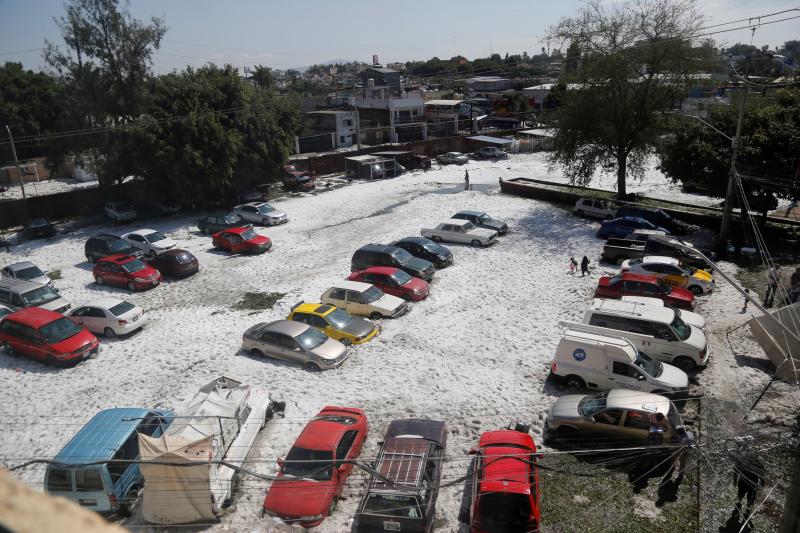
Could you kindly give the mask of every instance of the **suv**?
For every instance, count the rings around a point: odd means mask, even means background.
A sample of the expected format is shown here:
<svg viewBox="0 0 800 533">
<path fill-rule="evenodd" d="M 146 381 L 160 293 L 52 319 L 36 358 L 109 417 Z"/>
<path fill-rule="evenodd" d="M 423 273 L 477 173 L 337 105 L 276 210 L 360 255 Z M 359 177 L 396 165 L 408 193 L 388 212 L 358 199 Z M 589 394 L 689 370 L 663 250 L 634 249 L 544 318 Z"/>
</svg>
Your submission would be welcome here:
<svg viewBox="0 0 800 533">
<path fill-rule="evenodd" d="M 53 365 L 61 365 L 74 364 L 90 357 L 98 352 L 99 342 L 96 337 L 87 330 L 75 324 L 68 318 L 58 313 L 38 308 L 29 308 L 7 315 L 0 324 L 0 344 L 5 344 L 10 353 L 23 355 Z"/>
<path fill-rule="evenodd" d="M 132 255 L 138 257 L 142 257 L 142 252 L 131 245 L 131 244 L 119 237 L 111 234 L 99 234 L 89 239 L 85 244 L 85 255 L 88 261 L 93 263 L 102 258 L 113 255 Z"/>
<path fill-rule="evenodd" d="M 686 234 L 691 232 L 695 228 L 683 221 L 675 218 L 663 210 L 656 208 L 652 208 L 630 205 L 626 205 L 618 209 L 616 213 L 616 218 L 625 217 L 635 217 L 644 219 L 657 227 L 666 228 L 670 233 L 681 234 Z"/>
<path fill-rule="evenodd" d="M 435 510 L 444 459 L 447 434 L 445 422 L 418 419 L 393 420 L 389 426 L 380 449 L 374 469 L 382 478 L 371 477 L 367 490 L 359 505 L 356 515 L 356 531 L 361 532 L 369 531 L 380 532 L 384 531 L 429 532 L 433 529 Z"/>
<path fill-rule="evenodd" d="M 473 157 L 477 159 L 508 159 L 508 154 L 504 151 L 496 147 L 481 147 L 473 153 Z"/>
<path fill-rule="evenodd" d="M 2 278 L 0 282 L 0 303 L 16 310 L 32 307 L 37 307 L 59 313 L 65 313 L 71 306 L 54 288 L 30 281 L 11 278 Z"/>
<path fill-rule="evenodd" d="M 351 271 L 363 270 L 373 266 L 383 266 L 399 268 L 411 275 L 430 282 L 435 271 L 434 265 L 429 261 L 415 257 L 405 250 L 397 246 L 373 244 L 361 246 L 354 254 L 351 261 Z"/>
</svg>

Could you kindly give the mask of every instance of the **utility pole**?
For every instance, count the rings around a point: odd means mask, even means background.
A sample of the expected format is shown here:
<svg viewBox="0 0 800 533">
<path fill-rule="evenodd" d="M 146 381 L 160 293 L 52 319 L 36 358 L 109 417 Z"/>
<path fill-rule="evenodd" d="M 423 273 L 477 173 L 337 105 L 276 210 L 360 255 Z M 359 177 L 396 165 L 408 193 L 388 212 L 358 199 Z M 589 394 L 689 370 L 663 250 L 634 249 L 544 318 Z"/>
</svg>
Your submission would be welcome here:
<svg viewBox="0 0 800 533">
<path fill-rule="evenodd" d="M 26 195 L 24 187 L 24 183 L 21 170 L 16 152 L 12 133 L 11 132 L 10 127 L 6 124 L 6 130 L 7 130 L 14 159 L 20 183 L 21 190 L 23 199 L 25 199 Z"/>
</svg>

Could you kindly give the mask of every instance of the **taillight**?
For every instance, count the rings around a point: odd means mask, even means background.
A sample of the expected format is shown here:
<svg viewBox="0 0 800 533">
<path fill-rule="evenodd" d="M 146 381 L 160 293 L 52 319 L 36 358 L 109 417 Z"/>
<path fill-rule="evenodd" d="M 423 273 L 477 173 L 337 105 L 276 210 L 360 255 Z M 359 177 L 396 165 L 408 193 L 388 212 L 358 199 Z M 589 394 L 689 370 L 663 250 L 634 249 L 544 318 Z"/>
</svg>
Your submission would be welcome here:
<svg viewBox="0 0 800 533">
<path fill-rule="evenodd" d="M 700 351 L 699 356 L 701 360 L 705 358 L 706 356 L 706 349 L 704 349 Z"/>
<path fill-rule="evenodd" d="M 127 321 L 125 320 L 118 320 L 118 324 L 121 325 L 127 325 Z"/>
<path fill-rule="evenodd" d="M 114 508 L 118 507 L 117 506 L 117 500 L 114 494 L 108 494 L 109 499 L 111 507 Z"/>
<path fill-rule="evenodd" d="M 557 369 L 557 364 L 555 360 L 554 359 L 551 363 L 551 371 L 552 373 L 556 373 Z"/>
</svg>

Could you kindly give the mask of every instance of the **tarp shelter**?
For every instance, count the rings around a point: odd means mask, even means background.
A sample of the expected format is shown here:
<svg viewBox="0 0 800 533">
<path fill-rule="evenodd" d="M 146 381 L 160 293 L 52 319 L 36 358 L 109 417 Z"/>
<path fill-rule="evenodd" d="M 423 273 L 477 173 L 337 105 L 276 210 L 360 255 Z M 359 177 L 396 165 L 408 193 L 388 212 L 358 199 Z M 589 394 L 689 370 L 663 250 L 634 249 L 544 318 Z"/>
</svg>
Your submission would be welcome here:
<svg viewBox="0 0 800 533">
<path fill-rule="evenodd" d="M 754 318 L 749 321 L 751 331 L 769 359 L 776 367 L 776 376 L 781 379 L 788 380 L 800 380 L 800 342 L 795 339 L 771 319 L 763 315 Z M 769 312 L 774 317 L 796 335 L 800 337 L 800 302 L 798 302 Z"/>
<path fill-rule="evenodd" d="M 360 155 L 345 158 L 345 167 L 347 176 L 364 179 L 377 179 L 389 177 L 394 177 L 400 173 L 396 162 L 393 158 L 370 155 Z"/>
</svg>

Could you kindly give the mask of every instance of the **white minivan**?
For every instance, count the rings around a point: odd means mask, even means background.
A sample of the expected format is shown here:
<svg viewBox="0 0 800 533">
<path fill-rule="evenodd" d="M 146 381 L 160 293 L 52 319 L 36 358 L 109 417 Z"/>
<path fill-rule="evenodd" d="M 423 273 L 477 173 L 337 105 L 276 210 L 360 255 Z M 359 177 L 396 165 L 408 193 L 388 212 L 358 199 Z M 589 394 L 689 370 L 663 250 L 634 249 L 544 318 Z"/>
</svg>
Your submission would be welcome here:
<svg viewBox="0 0 800 533">
<path fill-rule="evenodd" d="M 710 355 L 706 336 L 700 329 L 689 325 L 672 308 L 651 306 L 636 302 L 606 299 L 594 299 L 584 315 L 583 323 L 605 329 L 611 334 L 620 335 L 631 341 L 638 350 L 655 359 L 669 363 L 687 372 L 707 365 Z"/>
<path fill-rule="evenodd" d="M 565 329 L 551 364 L 551 375 L 554 381 L 563 383 L 571 387 L 604 390 L 623 388 L 639 391 L 664 394 L 676 398 L 686 398 L 688 391 L 688 375 L 674 366 L 657 361 L 638 351 L 629 340 L 600 328 L 577 323 L 561 322 Z"/>
<path fill-rule="evenodd" d="M 704 330 L 706 326 L 706 321 L 704 317 L 697 313 L 678 309 L 658 298 L 628 295 L 620 298 L 621 301 L 626 301 L 640 303 L 648 306 L 661 307 L 666 307 L 675 310 L 676 314 L 688 325 Z"/>
</svg>

